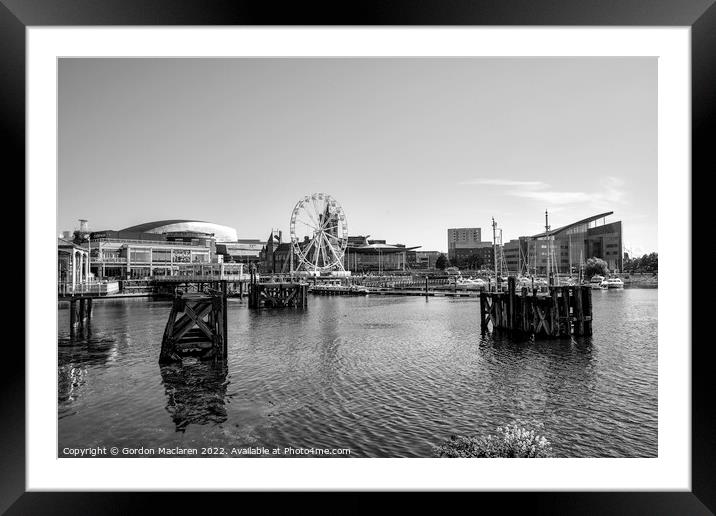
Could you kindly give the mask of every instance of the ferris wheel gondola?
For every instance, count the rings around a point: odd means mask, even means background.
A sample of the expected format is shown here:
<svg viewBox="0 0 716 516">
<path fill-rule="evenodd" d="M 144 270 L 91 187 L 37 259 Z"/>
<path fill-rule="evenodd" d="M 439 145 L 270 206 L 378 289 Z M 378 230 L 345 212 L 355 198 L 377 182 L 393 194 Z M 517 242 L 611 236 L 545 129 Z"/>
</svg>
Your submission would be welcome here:
<svg viewBox="0 0 716 516">
<path fill-rule="evenodd" d="M 291 214 L 290 233 L 292 248 L 299 261 L 299 268 L 310 271 L 319 272 L 335 270 L 344 271 L 343 258 L 348 241 L 348 234 L 346 218 L 342 208 L 330 195 L 323 193 L 314 193 L 299 200 Z"/>
</svg>

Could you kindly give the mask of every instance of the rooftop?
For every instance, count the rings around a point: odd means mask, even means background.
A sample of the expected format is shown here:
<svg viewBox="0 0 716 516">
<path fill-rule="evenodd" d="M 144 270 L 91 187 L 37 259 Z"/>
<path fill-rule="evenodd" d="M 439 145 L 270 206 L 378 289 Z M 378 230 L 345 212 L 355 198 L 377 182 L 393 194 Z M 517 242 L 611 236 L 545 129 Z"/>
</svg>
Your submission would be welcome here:
<svg viewBox="0 0 716 516">
<path fill-rule="evenodd" d="M 613 211 L 607 212 L 592 216 L 549 231 L 550 232 L 543 232 L 532 236 L 532 238 L 539 238 L 547 236 L 553 236 L 563 232 L 569 229 L 579 225 L 586 224 L 613 214 Z"/>
</svg>

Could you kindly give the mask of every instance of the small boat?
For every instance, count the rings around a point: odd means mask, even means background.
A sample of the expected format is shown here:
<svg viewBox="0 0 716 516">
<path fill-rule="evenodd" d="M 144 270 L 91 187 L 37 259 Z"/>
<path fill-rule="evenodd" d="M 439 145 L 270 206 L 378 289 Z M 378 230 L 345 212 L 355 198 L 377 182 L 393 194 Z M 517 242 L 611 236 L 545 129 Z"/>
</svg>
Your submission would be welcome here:
<svg viewBox="0 0 716 516">
<path fill-rule="evenodd" d="M 469 289 L 480 289 L 487 286 L 487 282 L 479 278 L 466 278 L 462 277 L 456 280 L 456 285 Z"/>
<path fill-rule="evenodd" d="M 624 289 L 624 282 L 619 278 L 610 278 L 604 280 L 601 284 L 601 289 Z"/>
<path fill-rule="evenodd" d="M 355 295 L 367 295 L 371 292 L 370 291 L 367 287 L 357 285 L 353 285 L 349 287 L 350 294 L 351 293 Z"/>
<path fill-rule="evenodd" d="M 593 275 L 589 283 L 589 286 L 593 289 L 599 289 L 603 288 L 601 284 L 605 281 L 605 277 L 603 276 L 597 275 Z"/>
</svg>

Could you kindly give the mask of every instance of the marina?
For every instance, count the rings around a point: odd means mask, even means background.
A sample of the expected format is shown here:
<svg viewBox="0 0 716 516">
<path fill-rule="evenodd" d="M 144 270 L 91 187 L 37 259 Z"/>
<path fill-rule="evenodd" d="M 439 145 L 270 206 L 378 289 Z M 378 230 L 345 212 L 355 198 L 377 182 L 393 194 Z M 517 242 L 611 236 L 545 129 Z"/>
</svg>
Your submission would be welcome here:
<svg viewBox="0 0 716 516">
<path fill-rule="evenodd" d="M 57 295 L 58 450 L 125 449 L 118 457 L 173 457 L 181 450 L 213 450 L 184 456 L 235 456 L 225 450 L 254 450 L 245 456 L 454 457 L 486 458 L 595 457 L 658 457 L 659 439 L 657 195 L 654 109 L 656 97 L 642 94 L 646 83 L 655 85 L 656 61 L 545 59 L 360 57 L 355 59 L 67 59 L 57 61 L 58 140 Z"/>
</svg>

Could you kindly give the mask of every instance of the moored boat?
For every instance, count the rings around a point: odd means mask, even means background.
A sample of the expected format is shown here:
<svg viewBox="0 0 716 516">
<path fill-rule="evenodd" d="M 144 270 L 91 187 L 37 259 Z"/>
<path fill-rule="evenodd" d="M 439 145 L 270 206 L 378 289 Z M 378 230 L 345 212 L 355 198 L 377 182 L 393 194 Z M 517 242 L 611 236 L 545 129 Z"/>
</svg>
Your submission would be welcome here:
<svg viewBox="0 0 716 516">
<path fill-rule="evenodd" d="M 606 289 L 624 289 L 624 282 L 618 277 L 613 278 L 605 279 L 601 284 L 601 288 Z"/>
<path fill-rule="evenodd" d="M 589 286 L 593 289 L 599 289 L 603 288 L 602 285 L 605 279 L 605 277 L 600 275 L 593 275 L 589 282 Z"/>
</svg>

